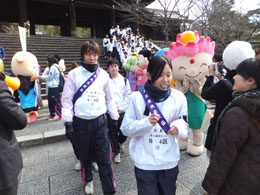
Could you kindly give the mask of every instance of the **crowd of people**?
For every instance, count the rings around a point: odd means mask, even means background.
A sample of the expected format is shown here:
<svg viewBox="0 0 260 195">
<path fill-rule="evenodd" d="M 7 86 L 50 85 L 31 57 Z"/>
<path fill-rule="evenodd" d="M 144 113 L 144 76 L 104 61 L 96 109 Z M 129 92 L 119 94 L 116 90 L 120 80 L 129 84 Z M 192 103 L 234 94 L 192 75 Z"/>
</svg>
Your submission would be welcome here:
<svg viewBox="0 0 260 195">
<path fill-rule="evenodd" d="M 50 114 L 47 120 L 62 120 L 65 126 L 66 134 L 72 145 L 77 161 L 75 168 L 81 170 L 85 194 L 94 194 L 92 166 L 98 172 L 104 194 L 115 194 L 117 190 L 110 155 L 111 147 L 114 163 L 121 163 L 120 153 L 125 152 L 124 144 L 127 137 L 131 137 L 129 148 L 129 153 L 134 162 L 134 168 L 139 195 L 155 194 L 166 195 L 175 194 L 177 177 L 179 172 L 178 165 L 180 158 L 180 150 L 177 139 L 187 139 L 189 131 L 187 101 L 183 93 L 171 87 L 173 66 L 171 61 L 165 56 L 154 56 L 149 59 L 145 72 L 147 80 L 139 90 L 132 92 L 129 81 L 119 73 L 120 67 L 134 53 L 139 53 L 143 50 L 152 50 L 152 43 L 139 34 L 135 35 L 129 26 L 122 29 L 118 26 L 110 28 L 110 34 L 105 37 L 103 43 L 107 50 L 105 55 L 108 59 L 106 71 L 99 66 L 100 47 L 96 41 L 85 41 L 80 49 L 81 59 L 80 64 L 72 63 L 68 74 L 64 75 L 65 68 L 63 59 L 58 55 L 51 55 L 47 57 L 48 66 L 43 73 L 35 78 L 47 83 L 48 105 Z M 211 120 L 205 145 L 207 149 L 210 160 L 209 166 L 202 184 L 206 194 L 256 194 L 260 191 L 258 170 L 260 159 L 259 155 L 260 133 L 260 59 L 253 56 L 248 57 L 233 67 L 225 66 L 220 56 L 214 56 L 214 63 L 209 66 L 209 74 L 202 90 L 202 97 L 207 100 L 214 101 L 216 105 L 215 114 Z M 0 80 L 0 108 L 1 132 L 0 137 L 1 143 L 6 143 L 0 149 L 0 167 L 1 171 L 0 182 L 0 194 L 16 194 L 18 182 L 17 178 L 21 168 L 21 156 L 13 133 L 13 129 L 23 129 L 26 124 L 26 118 L 20 107 L 13 101 L 5 83 Z M 66 78 L 63 90 L 59 90 L 60 76 Z M 10 151 L 10 156 L 4 158 L 2 151 L 7 147 Z M 9 169 L 6 158 L 10 160 L 16 168 Z M 18 122 L 10 123 L 9 118 Z"/>
<path fill-rule="evenodd" d="M 134 54 L 138 54 L 140 50 L 146 49 L 150 51 L 153 53 L 155 52 L 153 44 L 152 39 L 147 40 L 145 36 L 141 35 L 139 31 L 135 34 L 130 26 L 125 26 L 124 28 L 120 28 L 119 25 L 115 25 L 117 26 L 112 26 L 108 34 L 106 34 L 104 39 L 103 40 L 103 46 L 105 49 L 105 58 L 116 57 L 120 63 L 120 67 L 126 63 L 128 57 L 132 56 Z"/>
</svg>

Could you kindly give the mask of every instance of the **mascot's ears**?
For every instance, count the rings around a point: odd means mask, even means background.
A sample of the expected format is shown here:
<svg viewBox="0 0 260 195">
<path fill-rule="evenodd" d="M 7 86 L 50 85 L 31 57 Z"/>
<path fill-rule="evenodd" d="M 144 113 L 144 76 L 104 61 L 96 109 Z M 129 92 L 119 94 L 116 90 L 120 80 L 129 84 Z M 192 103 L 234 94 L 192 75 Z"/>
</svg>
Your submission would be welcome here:
<svg viewBox="0 0 260 195">
<path fill-rule="evenodd" d="M 141 65 L 147 65 L 149 62 L 146 56 L 145 58 L 144 56 L 139 54 L 138 60 L 140 65 L 141 62 Z"/>
<path fill-rule="evenodd" d="M 21 55 L 17 56 L 17 61 L 20 63 L 24 61 L 25 61 L 25 57 L 24 56 L 20 54 Z"/>
</svg>

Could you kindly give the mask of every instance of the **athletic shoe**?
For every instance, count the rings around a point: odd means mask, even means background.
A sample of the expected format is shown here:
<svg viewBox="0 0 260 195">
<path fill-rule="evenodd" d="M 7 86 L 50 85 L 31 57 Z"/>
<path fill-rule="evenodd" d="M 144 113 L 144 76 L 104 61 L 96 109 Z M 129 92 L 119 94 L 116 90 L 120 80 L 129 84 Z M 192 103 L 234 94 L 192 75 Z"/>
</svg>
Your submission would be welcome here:
<svg viewBox="0 0 260 195">
<path fill-rule="evenodd" d="M 89 195 L 94 193 L 93 185 L 93 181 L 89 182 L 88 182 L 85 187 L 85 193 L 88 195 Z"/>
<path fill-rule="evenodd" d="M 98 166 L 96 162 L 92 162 L 92 166 L 94 170 L 94 171 L 98 172 L 99 171 Z"/>
<path fill-rule="evenodd" d="M 115 163 L 119 164 L 121 162 L 120 153 L 119 153 L 115 156 L 114 161 Z"/>
<path fill-rule="evenodd" d="M 120 152 L 125 153 L 125 149 L 126 150 L 124 145 L 123 144 L 119 144 L 120 148 Z"/>
<path fill-rule="evenodd" d="M 75 166 L 75 170 L 79 171 L 80 169 L 81 171 L 81 164 L 79 160 L 77 160 Z"/>
<path fill-rule="evenodd" d="M 53 120 L 53 118 L 55 117 L 50 115 L 47 120 Z"/>
<path fill-rule="evenodd" d="M 59 117 L 56 119 L 58 121 L 62 119 L 63 118 Z"/>
<path fill-rule="evenodd" d="M 51 115 L 48 117 L 48 121 L 56 120 L 60 117 L 58 115 L 52 116 Z"/>
</svg>

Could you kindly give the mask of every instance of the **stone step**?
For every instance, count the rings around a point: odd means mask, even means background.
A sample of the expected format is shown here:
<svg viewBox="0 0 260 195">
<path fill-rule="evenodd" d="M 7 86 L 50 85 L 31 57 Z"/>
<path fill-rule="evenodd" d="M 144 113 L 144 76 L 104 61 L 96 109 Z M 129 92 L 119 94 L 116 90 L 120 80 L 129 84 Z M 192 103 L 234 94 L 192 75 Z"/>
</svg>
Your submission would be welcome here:
<svg viewBox="0 0 260 195">
<path fill-rule="evenodd" d="M 34 123 L 27 124 L 27 125 L 24 129 L 19 131 L 15 131 L 15 133 L 17 140 L 21 148 L 39 145 L 56 142 L 59 141 L 66 139 L 65 134 L 65 128 L 62 121 L 49 121 L 47 120 L 49 115 L 48 105 L 47 100 L 43 100 L 44 107 L 40 110 L 38 110 L 38 114 L 37 121 Z"/>
<path fill-rule="evenodd" d="M 57 37 L 45 36 L 33 35 L 27 39 L 27 50 L 34 54 L 37 58 L 39 63 L 42 67 L 42 72 L 47 66 L 47 56 L 51 54 L 58 54 L 63 57 L 65 61 L 66 69 L 65 74 L 67 74 L 70 69 L 70 64 L 75 61 L 75 62 L 79 63 L 80 59 L 80 47 L 85 41 L 90 39 L 79 38 L 67 37 Z M 13 56 L 17 51 L 21 51 L 20 39 L 18 35 L 8 35 L 4 33 L 0 33 L 0 45 L 5 48 L 6 56 L 4 63 L 5 63 L 5 71 L 11 73 L 11 60 Z M 102 39 L 93 39 L 99 43 L 101 50 L 101 54 L 99 58 L 99 63 L 102 68 L 106 69 L 106 65 L 107 59 L 104 58 L 104 48 L 102 45 Z M 42 92 L 42 96 L 45 100 L 47 97 L 45 88 L 43 84 Z"/>
</svg>

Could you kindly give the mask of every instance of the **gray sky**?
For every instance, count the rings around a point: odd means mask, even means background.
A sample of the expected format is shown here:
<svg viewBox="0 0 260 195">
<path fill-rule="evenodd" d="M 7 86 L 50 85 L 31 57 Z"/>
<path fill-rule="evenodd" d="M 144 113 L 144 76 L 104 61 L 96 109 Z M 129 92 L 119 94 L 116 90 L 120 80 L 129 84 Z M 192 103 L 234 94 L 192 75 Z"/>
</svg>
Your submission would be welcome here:
<svg viewBox="0 0 260 195">
<path fill-rule="evenodd" d="M 236 10 L 241 12 L 244 13 L 249 10 L 252 9 L 254 9 L 258 7 L 260 8 L 260 1 L 258 0 L 235 0 L 235 5 L 234 9 L 236 9 Z M 151 4 L 146 7 L 150 8 L 158 9 L 160 8 L 160 4 L 155 0 L 155 1 L 151 3 Z M 164 0 L 167 1 L 172 1 L 170 0 Z M 186 0 L 182 0 L 184 1 Z"/>
</svg>

